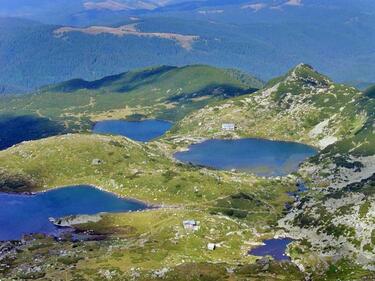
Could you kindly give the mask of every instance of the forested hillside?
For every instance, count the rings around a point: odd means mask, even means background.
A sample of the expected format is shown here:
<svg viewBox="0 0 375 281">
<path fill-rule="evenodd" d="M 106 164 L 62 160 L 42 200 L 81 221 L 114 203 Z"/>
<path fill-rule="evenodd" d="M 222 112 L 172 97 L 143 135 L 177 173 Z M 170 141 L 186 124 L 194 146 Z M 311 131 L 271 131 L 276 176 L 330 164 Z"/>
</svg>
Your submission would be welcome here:
<svg viewBox="0 0 375 281">
<path fill-rule="evenodd" d="M 372 48 L 375 36 L 375 16 L 372 12 L 375 5 L 370 1 L 346 1 L 347 5 L 340 5 L 341 1 L 331 1 L 329 6 L 323 1 L 304 0 L 298 5 L 291 5 L 281 1 L 263 1 L 262 5 L 256 6 L 240 1 L 202 1 L 172 5 L 150 11 L 136 11 L 126 14 L 106 10 L 107 15 L 103 17 L 90 16 L 91 22 L 86 22 L 78 28 L 76 22 L 63 21 L 64 25 L 43 24 L 22 19 L 0 18 L 0 85 L 8 85 L 1 91 L 16 92 L 24 90 L 32 90 L 40 86 L 76 78 L 91 80 L 136 68 L 162 64 L 179 65 L 202 63 L 224 67 L 234 67 L 256 75 L 265 80 L 279 75 L 302 61 L 313 65 L 338 81 L 349 81 L 356 85 L 367 85 L 375 80 L 374 72 L 375 59 Z"/>
</svg>

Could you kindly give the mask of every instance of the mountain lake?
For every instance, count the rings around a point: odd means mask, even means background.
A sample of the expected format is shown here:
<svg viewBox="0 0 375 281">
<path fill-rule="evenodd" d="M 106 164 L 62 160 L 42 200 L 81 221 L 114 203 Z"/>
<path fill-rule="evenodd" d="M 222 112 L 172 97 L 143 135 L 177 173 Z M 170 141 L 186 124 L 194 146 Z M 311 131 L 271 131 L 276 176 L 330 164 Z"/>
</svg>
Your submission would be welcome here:
<svg viewBox="0 0 375 281">
<path fill-rule="evenodd" d="M 160 120 L 129 121 L 123 120 L 104 120 L 96 123 L 93 128 L 94 133 L 102 134 L 106 134 L 119 135 L 127 137 L 136 141 L 146 142 L 152 140 L 161 136 L 171 128 L 173 124 L 171 122 Z"/>
<path fill-rule="evenodd" d="M 24 234 L 39 233 L 54 235 L 58 235 L 61 230 L 48 220 L 50 217 L 57 218 L 72 215 L 91 215 L 103 212 L 111 213 L 118 212 L 126 212 L 143 210 L 149 207 L 145 204 L 134 200 L 120 198 L 111 193 L 100 190 L 91 186 L 73 186 L 67 187 L 59 188 L 31 195 L 24 195 L 0 193 L 0 204 L 1 208 L 0 217 L 0 241 L 7 240 L 16 240 L 21 239 Z"/>
<path fill-rule="evenodd" d="M 250 255 L 259 256 L 270 256 L 276 260 L 280 261 L 283 260 L 289 260 L 289 257 L 285 254 L 287 246 L 292 242 L 293 242 L 293 239 L 289 238 L 282 238 L 278 239 L 271 239 L 265 240 L 263 241 L 264 245 L 262 245 L 251 250 L 249 252 Z"/>
<path fill-rule="evenodd" d="M 301 163 L 308 158 L 317 154 L 317 150 L 310 146 L 298 143 L 291 142 L 264 140 L 266 139 L 250 139 L 226 140 L 213 139 L 205 141 L 201 143 L 191 145 L 187 151 L 178 152 L 174 155 L 177 160 L 185 163 L 223 170 L 236 170 L 244 172 L 250 172 L 260 176 L 274 177 L 277 176 L 284 176 L 296 171 Z"/>
</svg>

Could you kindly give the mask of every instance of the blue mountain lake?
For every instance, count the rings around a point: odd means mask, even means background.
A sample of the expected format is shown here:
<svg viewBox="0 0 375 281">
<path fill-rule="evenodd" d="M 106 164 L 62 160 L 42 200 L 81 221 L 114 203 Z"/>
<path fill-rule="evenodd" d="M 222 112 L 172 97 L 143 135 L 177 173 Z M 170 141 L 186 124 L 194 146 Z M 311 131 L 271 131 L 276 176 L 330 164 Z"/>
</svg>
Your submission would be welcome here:
<svg viewBox="0 0 375 281">
<path fill-rule="evenodd" d="M 282 239 L 274 239 L 264 240 L 263 242 L 265 245 L 260 246 L 253 249 L 249 251 L 250 256 L 251 255 L 258 256 L 270 256 L 274 258 L 276 260 L 289 260 L 289 257 L 285 254 L 287 246 L 294 241 L 290 238 L 284 238 Z"/>
<path fill-rule="evenodd" d="M 191 145 L 188 151 L 179 152 L 174 155 L 176 159 L 185 163 L 189 163 L 195 165 L 199 165 L 222 170 L 228 170 L 235 169 L 241 171 L 254 173 L 259 176 L 283 176 L 291 173 L 297 170 L 300 164 L 309 157 L 316 155 L 317 150 L 309 146 L 302 144 L 290 142 L 276 141 L 261 139 L 241 139 L 237 140 L 210 140 L 197 144 Z"/>
<path fill-rule="evenodd" d="M 146 142 L 161 136 L 172 127 L 172 123 L 167 121 L 159 120 L 131 121 L 119 120 L 107 120 L 105 121 L 101 121 L 96 123 L 93 128 L 93 133 L 106 134 L 119 135 L 124 136 L 137 141 Z"/>
<path fill-rule="evenodd" d="M 49 220 L 50 217 L 61 217 L 71 215 L 85 214 L 90 215 L 102 212 L 126 212 L 146 209 L 147 205 L 137 201 L 120 198 L 111 193 L 105 192 L 90 186 L 71 186 L 52 190 L 42 193 L 38 193 L 34 195 L 20 195 L 0 193 L 0 204 L 1 208 L 0 217 L 0 240 L 14 240 L 22 238 L 22 235 L 31 233 L 58 234 L 59 230 Z"/>
</svg>

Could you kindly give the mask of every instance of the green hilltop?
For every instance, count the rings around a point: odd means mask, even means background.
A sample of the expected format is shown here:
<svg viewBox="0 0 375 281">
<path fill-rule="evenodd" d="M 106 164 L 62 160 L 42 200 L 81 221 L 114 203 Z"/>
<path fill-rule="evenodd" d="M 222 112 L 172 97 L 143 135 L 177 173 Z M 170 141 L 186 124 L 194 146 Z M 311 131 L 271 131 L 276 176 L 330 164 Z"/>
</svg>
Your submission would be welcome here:
<svg viewBox="0 0 375 281">
<path fill-rule="evenodd" d="M 213 101 L 236 96 L 254 91 L 264 86 L 261 81 L 251 76 L 235 70 L 217 68 L 204 65 L 193 65 L 182 67 L 163 66 L 141 69 L 103 78 L 95 81 L 88 81 L 77 79 L 43 87 L 34 94 L 7 99 L 0 107 L 0 113 L 35 114 L 58 120 L 70 121 L 74 122 L 86 118 L 104 118 L 119 117 L 124 118 L 133 113 L 138 113 L 146 116 L 166 119 L 174 121 L 180 119 L 186 114 Z"/>
<path fill-rule="evenodd" d="M 221 69 L 204 65 L 192 65 L 184 67 L 164 66 L 152 67 L 130 71 L 116 75 L 108 76 L 98 80 L 92 81 L 88 81 L 81 79 L 75 79 L 40 88 L 42 92 L 55 92 L 59 93 L 64 92 L 75 92 L 79 90 L 95 90 L 105 92 L 127 93 L 148 85 L 159 86 L 163 89 L 168 87 L 173 88 L 182 87 L 186 94 L 191 93 L 204 85 L 208 86 L 223 85 L 233 86 L 246 85 L 256 88 L 260 88 L 264 85 L 261 81 L 242 72 L 234 69 Z"/>
<path fill-rule="evenodd" d="M 70 132 L 90 131 L 94 122 L 105 119 L 131 119 L 155 118 L 173 121 L 181 119 L 187 114 L 212 102 L 252 92 L 263 86 L 262 82 L 255 78 L 237 70 L 216 68 L 204 65 L 192 65 L 183 67 L 161 66 L 131 71 L 93 81 L 88 81 L 77 79 L 47 86 L 32 94 L 20 96 L 10 96 L 0 97 L 0 121 L 3 129 L 0 133 L 0 149 L 1 149 L 23 140 L 21 135 L 13 142 L 9 139 L 18 129 L 21 125 L 30 137 L 32 139 Z M 42 130 L 38 131 L 39 126 Z"/>
</svg>

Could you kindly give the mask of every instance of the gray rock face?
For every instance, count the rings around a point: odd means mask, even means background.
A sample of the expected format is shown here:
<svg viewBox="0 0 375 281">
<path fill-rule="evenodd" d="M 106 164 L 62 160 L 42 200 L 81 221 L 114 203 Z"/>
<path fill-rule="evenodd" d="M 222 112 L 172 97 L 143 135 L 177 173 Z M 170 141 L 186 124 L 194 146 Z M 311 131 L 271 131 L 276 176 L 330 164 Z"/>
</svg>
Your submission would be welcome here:
<svg viewBox="0 0 375 281">
<path fill-rule="evenodd" d="M 83 224 L 91 222 L 96 223 L 94 222 L 99 222 L 102 218 L 100 214 L 96 215 L 76 215 L 59 218 L 50 218 L 50 220 L 55 226 L 62 227 L 71 227 L 75 225 Z"/>
<path fill-rule="evenodd" d="M 305 238 L 311 245 L 310 249 L 316 253 L 321 257 L 341 258 L 345 257 L 350 259 L 370 270 L 375 270 L 374 259 L 375 261 L 374 241 L 375 227 L 374 223 L 375 215 L 375 196 L 373 190 L 375 174 L 370 177 L 357 182 L 348 181 L 346 186 L 338 188 L 324 189 L 318 189 L 311 193 L 309 197 L 295 203 L 291 211 L 283 218 L 279 222 L 279 226 L 284 229 L 288 236 L 301 241 Z"/>
</svg>

